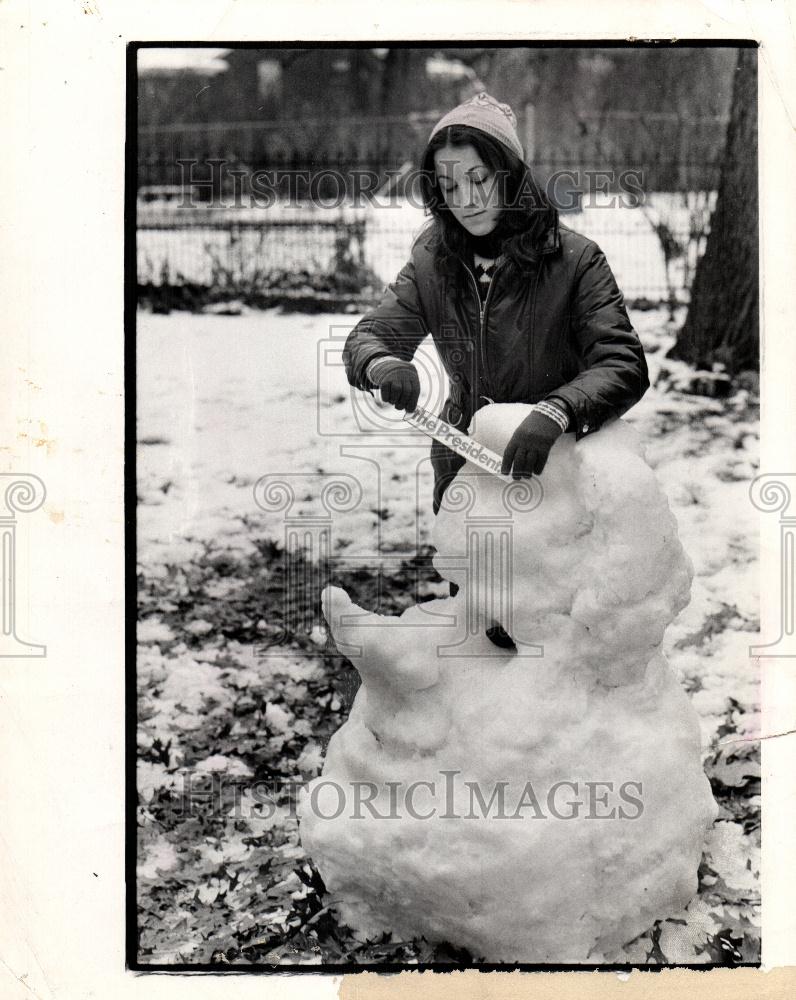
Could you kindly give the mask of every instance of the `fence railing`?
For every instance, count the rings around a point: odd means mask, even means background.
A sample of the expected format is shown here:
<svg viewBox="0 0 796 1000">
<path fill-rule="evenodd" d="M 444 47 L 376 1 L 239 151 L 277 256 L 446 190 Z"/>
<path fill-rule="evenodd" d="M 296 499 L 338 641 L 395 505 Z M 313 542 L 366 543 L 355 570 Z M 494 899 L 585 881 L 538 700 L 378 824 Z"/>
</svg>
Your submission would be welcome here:
<svg viewBox="0 0 796 1000">
<path fill-rule="evenodd" d="M 159 126 L 139 129 L 137 269 L 140 288 L 193 288 L 197 295 L 245 296 L 260 303 L 312 293 L 342 296 L 371 302 L 405 263 L 413 239 L 426 220 L 417 185 L 417 165 L 438 110 L 403 116 L 261 122 L 240 122 Z M 677 114 L 618 112 L 583 117 L 581 139 L 570 149 L 555 141 L 544 145 L 535 133 L 533 109 L 525 107 L 523 136 L 536 178 L 560 210 L 564 223 L 594 239 L 604 251 L 630 303 L 687 302 L 697 260 L 703 251 L 720 176 L 724 119 L 696 120 Z"/>
<path fill-rule="evenodd" d="M 195 180 L 214 183 L 215 193 L 259 172 L 320 174 L 333 171 L 347 177 L 346 194 L 352 196 L 353 174 L 370 171 L 382 181 L 408 161 L 417 162 L 440 111 L 432 110 L 397 116 L 368 116 L 335 118 L 299 118 L 292 120 L 164 125 L 141 127 L 138 134 L 138 187 L 145 189 L 185 186 Z M 539 173 L 572 167 L 581 171 L 643 171 L 647 191 L 710 190 L 716 162 L 722 155 L 726 117 L 695 118 L 675 113 L 609 111 L 579 116 L 580 136 L 576 144 L 563 145 L 556 136 L 537 136 L 532 106 L 524 108 L 521 130 L 527 158 Z"/>
<path fill-rule="evenodd" d="M 398 116 L 341 117 L 332 123 L 324 119 L 303 118 L 290 121 L 211 123 L 143 127 L 139 129 L 138 188 L 185 184 L 190 171 L 203 180 L 212 177 L 218 184 L 224 172 L 240 171 L 250 175 L 259 171 L 294 172 L 345 171 L 355 165 L 360 169 L 368 169 L 383 177 L 407 160 L 419 157 L 433 123 L 440 117 L 437 110 Z M 225 165 L 225 171 L 218 169 L 218 160 Z"/>
</svg>

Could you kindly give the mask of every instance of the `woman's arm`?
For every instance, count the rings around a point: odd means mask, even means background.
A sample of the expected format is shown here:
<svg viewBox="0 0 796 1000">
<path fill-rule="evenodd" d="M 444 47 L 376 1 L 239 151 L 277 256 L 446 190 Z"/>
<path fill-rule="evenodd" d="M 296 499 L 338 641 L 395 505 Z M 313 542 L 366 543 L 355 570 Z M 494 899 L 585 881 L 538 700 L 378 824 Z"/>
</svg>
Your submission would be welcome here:
<svg viewBox="0 0 796 1000">
<path fill-rule="evenodd" d="M 380 357 L 391 356 L 409 363 L 428 331 L 416 282 L 414 261 L 410 259 L 386 290 L 380 304 L 364 316 L 349 334 L 343 352 L 343 359 L 349 383 L 356 388 L 367 390 L 372 386 L 367 377 L 367 369 L 373 360 Z"/>
<path fill-rule="evenodd" d="M 572 416 L 570 430 L 574 430 L 577 438 L 596 431 L 607 419 L 620 416 L 641 399 L 649 385 L 648 371 L 642 345 L 629 320 L 620 291 L 604 255 L 597 245 L 591 241 L 584 251 L 576 271 L 570 325 L 586 367 L 572 380 L 548 395 L 547 400 L 563 402 Z"/>
</svg>

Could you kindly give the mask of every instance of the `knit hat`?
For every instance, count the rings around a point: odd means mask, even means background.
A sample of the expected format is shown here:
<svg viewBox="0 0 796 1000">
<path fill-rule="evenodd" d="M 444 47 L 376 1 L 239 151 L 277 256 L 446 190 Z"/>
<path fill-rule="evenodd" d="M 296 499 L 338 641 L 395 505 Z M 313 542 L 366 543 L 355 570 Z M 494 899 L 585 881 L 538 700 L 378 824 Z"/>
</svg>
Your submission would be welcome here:
<svg viewBox="0 0 796 1000">
<path fill-rule="evenodd" d="M 509 105 L 498 101 L 485 92 L 481 92 L 458 106 L 444 116 L 432 130 L 429 141 L 441 130 L 452 125 L 463 125 L 472 127 L 486 133 L 499 141 L 523 161 L 524 157 L 523 148 L 517 133 L 517 119 Z"/>
</svg>

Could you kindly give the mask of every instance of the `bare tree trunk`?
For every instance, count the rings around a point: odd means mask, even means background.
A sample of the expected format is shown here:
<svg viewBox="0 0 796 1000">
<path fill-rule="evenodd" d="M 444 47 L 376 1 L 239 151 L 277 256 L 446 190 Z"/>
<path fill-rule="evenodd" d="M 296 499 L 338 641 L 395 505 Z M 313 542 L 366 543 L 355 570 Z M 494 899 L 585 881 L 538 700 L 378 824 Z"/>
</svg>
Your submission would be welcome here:
<svg viewBox="0 0 796 1000">
<path fill-rule="evenodd" d="M 757 50 L 752 48 L 739 49 L 720 183 L 705 252 L 696 269 L 686 321 L 670 355 L 707 369 L 717 362 L 723 363 L 730 374 L 759 367 L 759 304 L 757 130 Z"/>
</svg>

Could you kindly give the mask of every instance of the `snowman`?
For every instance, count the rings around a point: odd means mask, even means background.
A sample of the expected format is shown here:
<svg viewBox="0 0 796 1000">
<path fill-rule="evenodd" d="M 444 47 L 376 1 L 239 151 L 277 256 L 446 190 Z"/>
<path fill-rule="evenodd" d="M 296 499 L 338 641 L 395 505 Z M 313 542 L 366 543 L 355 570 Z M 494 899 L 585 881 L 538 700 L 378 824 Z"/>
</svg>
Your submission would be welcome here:
<svg viewBox="0 0 796 1000">
<path fill-rule="evenodd" d="M 456 596 L 424 602 L 397 616 L 381 616 L 357 607 L 339 587 L 324 590 L 322 607 L 337 646 L 363 678 L 348 719 L 330 741 L 322 774 L 305 788 L 299 810 L 302 843 L 320 871 L 341 920 L 364 939 L 391 932 L 398 941 L 418 937 L 467 949 L 477 962 L 599 964 L 651 926 L 685 908 L 695 893 L 704 837 L 718 812 L 702 767 L 700 733 L 695 712 L 661 652 L 664 630 L 689 601 L 693 569 L 679 541 L 676 523 L 635 431 L 621 419 L 577 443 L 571 433 L 558 438 L 541 478 L 514 484 L 467 462 L 449 488 L 434 525 L 435 565 Z M 479 411 L 475 440 L 500 454 L 530 406 L 492 403 Z M 510 640 L 497 646 L 489 636 L 497 626 Z"/>
</svg>

